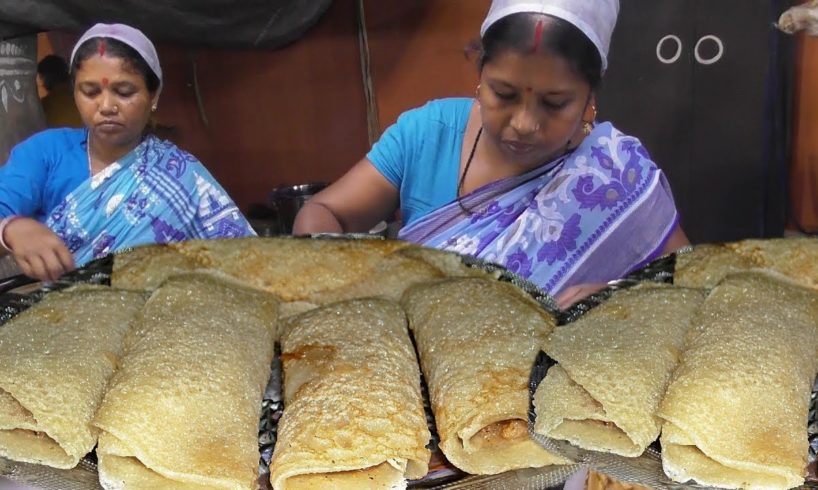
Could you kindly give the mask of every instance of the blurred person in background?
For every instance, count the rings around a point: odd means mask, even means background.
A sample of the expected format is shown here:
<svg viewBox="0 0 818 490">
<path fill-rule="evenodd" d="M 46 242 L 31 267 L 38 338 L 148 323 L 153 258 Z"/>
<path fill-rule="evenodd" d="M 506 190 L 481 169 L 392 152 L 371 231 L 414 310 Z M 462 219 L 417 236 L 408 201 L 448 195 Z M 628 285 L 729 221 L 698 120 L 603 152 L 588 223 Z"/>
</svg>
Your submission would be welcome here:
<svg viewBox="0 0 818 490">
<path fill-rule="evenodd" d="M 50 128 L 63 127 L 82 128 L 84 125 L 74 100 L 72 85 L 67 62 L 62 57 L 55 55 L 47 55 L 37 64 L 37 71 L 38 85 L 45 91 L 45 95 L 40 99 L 46 119 L 46 126 Z"/>
</svg>

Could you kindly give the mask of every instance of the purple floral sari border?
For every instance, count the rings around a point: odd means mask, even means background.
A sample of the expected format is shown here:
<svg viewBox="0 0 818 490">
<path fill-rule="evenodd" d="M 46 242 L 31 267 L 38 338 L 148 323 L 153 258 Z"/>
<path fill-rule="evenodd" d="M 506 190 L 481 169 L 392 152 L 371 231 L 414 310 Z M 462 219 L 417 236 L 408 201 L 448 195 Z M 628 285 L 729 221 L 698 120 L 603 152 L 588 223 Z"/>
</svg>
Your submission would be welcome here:
<svg viewBox="0 0 818 490">
<path fill-rule="evenodd" d="M 594 232 L 590 234 L 586 241 L 572 253 L 571 257 L 565 262 L 545 285 L 545 289 L 549 291 L 561 282 L 566 273 L 573 268 L 579 260 L 587 253 L 590 248 L 620 218 L 624 212 L 630 208 L 635 202 L 642 199 L 648 195 L 644 192 L 650 187 L 653 187 L 659 184 L 657 169 L 653 168 L 644 180 L 641 186 L 626 199 L 611 215 L 606 218 Z"/>
<path fill-rule="evenodd" d="M 564 156 L 521 175 L 492 182 L 474 190 L 460 199 L 460 203 L 473 214 L 479 212 L 476 209 L 494 200 L 500 195 L 541 177 L 557 168 L 566 161 L 567 156 Z M 405 240 L 417 243 L 438 232 L 440 228 L 447 225 L 457 218 L 466 219 L 466 214 L 456 200 L 429 215 L 426 219 L 422 217 L 413 225 L 403 228 L 399 233 L 399 238 Z"/>
<path fill-rule="evenodd" d="M 628 273 L 630 273 L 638 270 L 662 256 L 665 249 L 675 229 L 680 223 L 680 217 L 677 212 L 675 216 L 659 244 L 651 253 L 647 255 L 645 259 L 636 264 Z"/>
</svg>

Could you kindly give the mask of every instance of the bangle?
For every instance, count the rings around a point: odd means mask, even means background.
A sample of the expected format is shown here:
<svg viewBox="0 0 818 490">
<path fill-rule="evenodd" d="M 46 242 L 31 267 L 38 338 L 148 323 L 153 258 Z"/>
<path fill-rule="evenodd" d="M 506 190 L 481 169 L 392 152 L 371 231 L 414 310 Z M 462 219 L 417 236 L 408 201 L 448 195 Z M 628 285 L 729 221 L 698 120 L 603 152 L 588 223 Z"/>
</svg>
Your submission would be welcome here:
<svg viewBox="0 0 818 490">
<path fill-rule="evenodd" d="M 7 244 L 4 239 L 4 235 L 6 227 L 11 223 L 16 220 L 23 217 L 18 215 L 12 215 L 0 220 L 0 246 L 8 252 L 12 252 L 11 248 Z"/>
</svg>

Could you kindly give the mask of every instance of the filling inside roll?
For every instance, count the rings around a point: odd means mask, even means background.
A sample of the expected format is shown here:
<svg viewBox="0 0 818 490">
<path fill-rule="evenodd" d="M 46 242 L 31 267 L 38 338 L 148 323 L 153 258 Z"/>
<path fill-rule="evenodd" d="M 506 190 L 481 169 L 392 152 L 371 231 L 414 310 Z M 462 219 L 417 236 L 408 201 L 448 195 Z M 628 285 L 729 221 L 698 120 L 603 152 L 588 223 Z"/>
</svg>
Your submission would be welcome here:
<svg viewBox="0 0 818 490">
<path fill-rule="evenodd" d="M 468 439 L 463 440 L 463 445 L 467 452 L 472 452 L 497 446 L 504 446 L 508 444 L 525 440 L 528 438 L 528 425 L 527 421 L 517 418 L 504 420 L 493 423 L 484 427 Z"/>
</svg>

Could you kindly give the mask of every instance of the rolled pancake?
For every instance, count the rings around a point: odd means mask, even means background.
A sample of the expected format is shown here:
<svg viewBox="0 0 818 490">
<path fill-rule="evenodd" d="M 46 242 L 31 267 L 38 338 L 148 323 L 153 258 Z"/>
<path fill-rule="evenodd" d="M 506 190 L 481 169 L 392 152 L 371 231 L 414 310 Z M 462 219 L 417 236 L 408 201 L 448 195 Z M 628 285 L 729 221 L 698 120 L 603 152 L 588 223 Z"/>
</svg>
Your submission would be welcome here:
<svg viewBox="0 0 818 490">
<path fill-rule="evenodd" d="M 434 267 L 440 271 L 447 277 L 486 277 L 487 273 L 479 269 L 468 266 L 463 262 L 463 258 L 458 254 L 453 252 L 432 248 L 414 245 L 410 245 L 395 252 L 396 255 L 420 260 Z"/>
<path fill-rule="evenodd" d="M 673 277 L 673 283 L 678 286 L 692 288 L 711 288 L 715 286 L 728 274 L 752 269 L 762 266 L 751 258 L 745 257 L 739 254 L 728 244 L 704 244 L 696 246 L 690 253 L 678 253 L 676 259 L 676 264 Z"/>
<path fill-rule="evenodd" d="M 405 292 L 402 302 L 407 312 L 420 356 L 422 370 L 428 385 L 442 451 L 450 462 L 462 470 L 474 474 L 494 474 L 513 469 L 567 463 L 565 459 L 551 454 L 531 439 L 527 431 L 529 400 L 528 380 L 537 354 L 555 325 L 555 320 L 523 292 L 511 284 L 483 278 L 462 278 L 417 285 Z"/>
<path fill-rule="evenodd" d="M 423 477 L 427 471 L 431 452 L 426 447 L 430 439 L 422 401 L 419 370 L 406 325 L 405 314 L 396 303 L 383 299 L 364 299 L 328 305 L 290 319 L 282 327 L 281 345 L 284 380 L 285 410 L 278 427 L 278 437 L 270 466 L 271 482 L 275 490 L 338 489 L 393 489 L 406 487 L 405 480 Z"/>
<path fill-rule="evenodd" d="M 658 414 L 665 420 L 661 437 L 663 466 L 668 476 L 677 481 L 695 480 L 702 484 L 727 488 L 791 488 L 803 483 L 806 472 L 808 448 L 807 421 L 811 390 L 818 366 L 818 298 L 814 291 L 781 281 L 762 273 L 741 273 L 729 276 L 712 291 L 705 301 L 695 323 L 681 362 L 661 404 Z"/>
<path fill-rule="evenodd" d="M 200 240 L 177 243 L 170 246 L 205 267 L 215 269 L 259 288 L 275 294 L 285 301 L 309 301 L 312 295 L 345 287 L 369 277 L 386 255 L 409 245 L 405 242 L 385 240 L 308 239 L 291 237 L 275 238 L 254 238 L 226 240 Z"/>
<path fill-rule="evenodd" d="M 398 301 L 404 290 L 413 284 L 447 276 L 471 276 L 485 274 L 464 264 L 458 255 L 411 245 L 401 241 L 368 240 L 273 238 L 246 238 L 248 239 L 196 241 L 167 245 L 155 245 L 139 247 L 115 257 L 111 284 L 117 287 L 136 290 L 153 290 L 172 274 L 201 270 L 220 273 L 277 295 L 285 301 L 299 306 L 304 303 L 323 304 L 363 297 L 381 296 Z"/>
<path fill-rule="evenodd" d="M 121 354 L 124 335 L 146 300 L 142 294 L 94 286 L 81 286 L 69 290 L 49 294 L 40 302 L 17 316 L 0 328 L 0 452 L 0 456 L 19 461 L 42 464 L 58 468 L 73 468 L 97 443 L 98 430 L 90 424 Z"/>
<path fill-rule="evenodd" d="M 400 251 L 383 257 L 370 273 L 360 279 L 340 288 L 323 291 L 309 296 L 308 301 L 313 303 L 322 304 L 369 297 L 379 297 L 399 301 L 404 291 L 414 284 L 444 277 L 444 273 L 436 267 L 420 259 L 401 255 Z"/>
<path fill-rule="evenodd" d="M 559 363 L 551 368 L 535 393 L 534 401 L 536 409 L 535 432 L 551 438 L 565 440 L 585 449 L 608 452 L 630 457 L 639 456 L 660 435 L 661 423 L 656 412 L 684 347 L 685 335 L 705 296 L 705 291 L 659 285 L 646 285 L 618 291 L 606 302 L 595 308 L 572 324 L 557 328 L 545 344 L 545 352 Z"/>
<path fill-rule="evenodd" d="M 755 269 L 766 269 L 783 275 L 805 286 L 818 289 L 818 239 L 811 237 L 795 237 L 789 238 L 757 240 L 755 239 L 723 244 L 709 244 L 696 246 L 692 252 L 678 255 L 674 276 L 674 284 L 687 287 L 715 287 L 727 274 Z"/>
<path fill-rule="evenodd" d="M 816 289 L 818 285 L 818 238 L 812 237 L 793 237 L 789 238 L 758 240 L 746 240 L 736 243 L 734 247 L 737 253 L 756 262 L 761 262 L 763 267 L 782 275 L 802 285 Z"/>
<path fill-rule="evenodd" d="M 202 269 L 203 265 L 168 246 L 163 244 L 141 246 L 115 254 L 112 268 L 111 283 L 113 287 L 131 290 L 155 290 L 168 277 L 172 275 Z"/>
<path fill-rule="evenodd" d="M 271 294 L 242 287 L 207 274 L 188 274 L 172 277 L 153 293 L 126 340 L 125 353 L 94 421 L 101 433 L 98 449 L 100 481 L 105 488 L 194 488 L 254 489 L 258 475 L 258 428 L 263 392 L 269 377 L 274 348 L 277 301 Z"/>
</svg>

